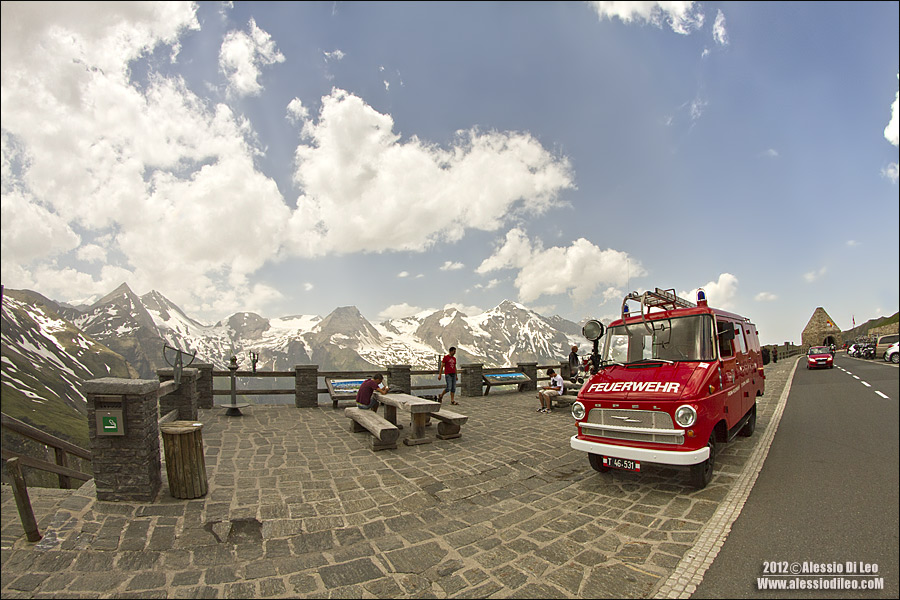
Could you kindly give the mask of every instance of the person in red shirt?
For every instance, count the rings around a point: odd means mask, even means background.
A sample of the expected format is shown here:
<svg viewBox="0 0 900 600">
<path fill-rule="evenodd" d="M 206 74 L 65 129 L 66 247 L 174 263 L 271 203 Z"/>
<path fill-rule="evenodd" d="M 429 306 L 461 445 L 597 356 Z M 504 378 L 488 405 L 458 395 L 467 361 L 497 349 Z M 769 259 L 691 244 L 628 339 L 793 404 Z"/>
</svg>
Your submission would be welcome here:
<svg viewBox="0 0 900 600">
<path fill-rule="evenodd" d="M 441 361 L 438 377 L 440 381 L 442 374 L 446 376 L 446 382 L 445 389 L 437 398 L 440 403 L 446 393 L 450 391 L 451 404 L 458 405 L 459 403 L 455 401 L 455 394 L 457 378 L 456 361 L 455 355 L 456 351 L 456 347 L 450 347 L 447 355 L 445 355 Z"/>
<path fill-rule="evenodd" d="M 357 406 L 362 409 L 371 410 L 377 413 L 379 402 L 373 397 L 375 392 L 386 393 L 390 390 L 386 386 L 382 386 L 384 376 L 380 373 L 375 373 L 372 378 L 367 380 L 361 384 L 356 397 Z"/>
</svg>

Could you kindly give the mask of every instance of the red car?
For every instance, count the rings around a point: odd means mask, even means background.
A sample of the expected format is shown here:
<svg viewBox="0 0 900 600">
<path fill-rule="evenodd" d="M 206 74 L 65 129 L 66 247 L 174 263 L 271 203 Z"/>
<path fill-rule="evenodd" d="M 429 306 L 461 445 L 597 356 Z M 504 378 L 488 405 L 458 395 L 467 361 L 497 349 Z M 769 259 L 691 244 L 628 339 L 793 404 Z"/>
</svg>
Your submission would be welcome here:
<svg viewBox="0 0 900 600">
<path fill-rule="evenodd" d="M 807 369 L 820 368 L 833 368 L 833 356 L 829 347 L 825 346 L 817 346 L 813 347 L 810 347 L 807 354 Z"/>
</svg>

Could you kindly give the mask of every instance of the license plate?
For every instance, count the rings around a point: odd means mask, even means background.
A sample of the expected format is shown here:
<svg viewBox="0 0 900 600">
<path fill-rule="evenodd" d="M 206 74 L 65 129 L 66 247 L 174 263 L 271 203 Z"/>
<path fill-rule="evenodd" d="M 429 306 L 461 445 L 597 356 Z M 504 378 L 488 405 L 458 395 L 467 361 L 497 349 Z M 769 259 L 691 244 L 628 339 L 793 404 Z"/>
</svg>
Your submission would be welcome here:
<svg viewBox="0 0 900 600">
<path fill-rule="evenodd" d="M 640 462 L 632 460 L 616 458 L 604 456 L 602 459 L 603 465 L 612 468 L 638 472 L 640 471 Z"/>
</svg>

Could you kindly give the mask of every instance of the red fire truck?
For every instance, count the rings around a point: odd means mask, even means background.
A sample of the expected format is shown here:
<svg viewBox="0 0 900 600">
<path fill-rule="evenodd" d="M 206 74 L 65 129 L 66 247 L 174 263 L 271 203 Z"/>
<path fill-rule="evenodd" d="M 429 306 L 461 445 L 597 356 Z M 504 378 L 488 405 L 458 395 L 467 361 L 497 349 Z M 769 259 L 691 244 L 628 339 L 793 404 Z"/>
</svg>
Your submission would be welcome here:
<svg viewBox="0 0 900 600">
<path fill-rule="evenodd" d="M 581 389 L 571 410 L 578 429 L 569 442 L 572 448 L 587 452 L 591 466 L 601 473 L 617 468 L 640 473 L 645 462 L 690 469 L 692 484 L 701 489 L 712 480 L 717 446 L 738 435 L 751 436 L 756 424 L 756 398 L 764 393 L 765 376 L 756 326 L 744 317 L 707 306 L 705 292 L 699 290 L 696 304 L 676 296 L 675 291 L 658 289 L 642 293 L 630 292 L 623 301 L 621 317 L 606 328 L 599 321 L 591 320 L 583 327 L 584 336 L 593 342 L 592 375 Z M 639 302 L 639 310 L 630 310 L 628 302 Z"/>
</svg>

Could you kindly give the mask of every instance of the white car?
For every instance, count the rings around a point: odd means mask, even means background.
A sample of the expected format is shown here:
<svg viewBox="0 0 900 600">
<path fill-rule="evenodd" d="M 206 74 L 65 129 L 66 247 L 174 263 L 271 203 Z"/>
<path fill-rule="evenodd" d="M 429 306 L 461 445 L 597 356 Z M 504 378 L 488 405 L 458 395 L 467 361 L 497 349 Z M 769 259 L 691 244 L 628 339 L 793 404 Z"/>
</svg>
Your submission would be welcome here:
<svg viewBox="0 0 900 600">
<path fill-rule="evenodd" d="M 895 364 L 900 363 L 900 352 L 898 352 L 898 345 L 900 342 L 896 342 L 889 346 L 884 355 L 884 360 L 889 361 Z"/>
</svg>

